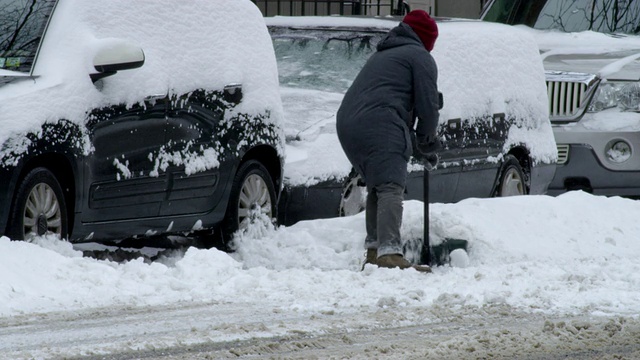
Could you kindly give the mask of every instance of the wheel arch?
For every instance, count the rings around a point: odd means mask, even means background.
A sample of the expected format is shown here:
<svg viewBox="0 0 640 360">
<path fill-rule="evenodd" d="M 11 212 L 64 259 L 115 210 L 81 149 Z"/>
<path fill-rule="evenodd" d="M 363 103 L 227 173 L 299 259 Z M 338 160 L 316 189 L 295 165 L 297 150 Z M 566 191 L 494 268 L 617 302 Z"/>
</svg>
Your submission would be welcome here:
<svg viewBox="0 0 640 360">
<path fill-rule="evenodd" d="M 45 168 L 51 172 L 56 178 L 62 188 L 67 209 L 68 227 L 69 236 L 71 236 L 73 228 L 76 204 L 76 191 L 77 189 L 75 176 L 76 172 L 72 163 L 67 157 L 59 153 L 45 153 L 32 158 L 27 161 L 21 169 L 16 184 L 20 184 L 30 171 L 39 167 Z M 13 205 L 16 200 L 14 192 L 11 203 Z"/>
<path fill-rule="evenodd" d="M 276 149 L 268 145 L 258 145 L 248 150 L 244 155 L 238 165 L 238 169 L 246 162 L 250 160 L 255 160 L 260 162 L 267 170 L 273 181 L 278 198 L 282 187 L 283 160 L 279 155 Z"/>
<path fill-rule="evenodd" d="M 267 145 L 258 145 L 248 150 L 241 158 L 231 175 L 224 208 L 225 212 L 222 221 L 216 225 L 217 231 L 214 231 L 214 236 L 204 240 L 206 246 L 215 246 L 230 251 L 229 242 L 232 238 L 232 234 L 237 230 L 236 221 L 232 219 L 237 215 L 237 211 L 229 210 L 233 203 L 235 179 L 242 170 L 244 165 L 250 162 L 254 161 L 258 163 L 267 171 L 266 175 L 270 177 L 272 181 L 275 198 L 273 204 L 274 216 L 277 220 L 278 203 L 281 191 L 283 167 L 283 160 L 274 147 Z"/>
<path fill-rule="evenodd" d="M 1 187 L 4 206 L 0 209 L 0 231 L 7 232 L 9 225 L 7 221 L 16 200 L 15 188 L 17 189 L 30 171 L 38 167 L 42 167 L 52 172 L 63 189 L 65 202 L 67 207 L 68 233 L 71 235 L 76 207 L 76 201 L 80 196 L 78 192 L 81 179 L 78 175 L 80 159 L 86 141 L 80 126 L 65 119 L 42 124 L 40 130 L 35 132 L 29 132 L 19 136 L 31 142 L 27 149 L 16 152 L 11 151 L 11 146 L 7 147 L 8 151 L 0 160 L 13 159 L 9 165 L 5 165 L 0 171 L 3 180 L 8 179 L 8 183 Z M 1 146 L 8 146 L 7 142 Z"/>
<path fill-rule="evenodd" d="M 531 188 L 531 164 L 532 164 L 529 150 L 525 146 L 522 145 L 518 146 L 514 146 L 507 152 L 503 156 L 503 160 L 495 179 L 492 193 L 494 197 L 498 192 L 501 180 L 503 174 L 506 169 L 507 163 L 504 159 L 508 156 L 513 156 L 519 163 L 523 173 L 524 177 L 524 184 L 526 188 L 526 192 L 529 193 Z"/>
<path fill-rule="evenodd" d="M 527 187 L 530 188 L 531 170 L 531 165 L 532 163 L 530 155 L 530 151 L 524 146 L 518 146 L 510 149 L 507 155 L 513 155 L 517 159 L 521 166 L 524 173 Z"/>
</svg>

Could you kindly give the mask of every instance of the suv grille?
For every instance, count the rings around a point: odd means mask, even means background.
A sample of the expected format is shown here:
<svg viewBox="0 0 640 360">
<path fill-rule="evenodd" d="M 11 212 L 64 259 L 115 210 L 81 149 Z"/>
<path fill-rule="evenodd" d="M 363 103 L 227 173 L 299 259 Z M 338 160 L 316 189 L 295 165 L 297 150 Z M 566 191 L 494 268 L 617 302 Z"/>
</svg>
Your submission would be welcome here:
<svg viewBox="0 0 640 360">
<path fill-rule="evenodd" d="M 558 157 L 557 164 L 560 165 L 564 164 L 567 162 L 569 155 L 569 145 L 567 144 L 557 144 Z"/>
<path fill-rule="evenodd" d="M 545 72 L 550 115 L 551 121 L 575 121 L 583 114 L 599 82 L 599 78 L 594 75 L 588 74 L 551 71 Z"/>
<path fill-rule="evenodd" d="M 578 83 L 559 81 L 547 81 L 547 89 L 550 108 L 550 116 L 572 117 L 577 114 L 583 103 L 583 96 L 587 89 L 587 85 L 583 83 Z"/>
</svg>

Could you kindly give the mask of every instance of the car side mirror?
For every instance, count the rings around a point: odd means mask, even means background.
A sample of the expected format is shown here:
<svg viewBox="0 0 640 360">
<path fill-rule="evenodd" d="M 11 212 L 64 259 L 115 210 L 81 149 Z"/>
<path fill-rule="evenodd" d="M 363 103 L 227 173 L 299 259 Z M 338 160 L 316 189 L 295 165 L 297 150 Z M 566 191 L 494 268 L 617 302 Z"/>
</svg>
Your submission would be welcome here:
<svg viewBox="0 0 640 360">
<path fill-rule="evenodd" d="M 444 104 L 443 94 L 440 92 L 438 92 L 438 109 L 441 110 L 443 108 Z"/>
<path fill-rule="evenodd" d="M 96 53 L 93 60 L 93 65 L 98 73 L 93 73 L 89 75 L 94 83 L 101 79 L 115 74 L 119 71 L 132 69 L 141 67 L 145 61 L 144 52 L 140 47 L 123 42 L 118 42 L 102 46 Z"/>
</svg>

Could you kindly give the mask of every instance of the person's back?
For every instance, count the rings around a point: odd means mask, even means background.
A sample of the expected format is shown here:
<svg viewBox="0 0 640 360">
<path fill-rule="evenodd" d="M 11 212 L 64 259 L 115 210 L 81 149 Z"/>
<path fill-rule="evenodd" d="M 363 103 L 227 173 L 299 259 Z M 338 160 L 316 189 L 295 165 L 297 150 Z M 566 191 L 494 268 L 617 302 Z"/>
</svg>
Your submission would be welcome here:
<svg viewBox="0 0 640 360">
<path fill-rule="evenodd" d="M 418 139 L 434 136 L 438 118 L 437 69 L 435 62 L 423 44 L 419 36 L 406 23 L 400 23 L 378 44 L 377 49 L 364 66 L 345 95 L 337 114 L 337 132 L 348 158 L 368 184 L 374 185 L 390 181 L 404 185 L 406 174 L 391 167 L 384 171 L 366 173 L 365 162 L 385 162 L 391 152 L 405 159 L 398 162 L 408 161 L 412 151 L 412 144 L 410 140 L 414 117 L 420 118 L 416 132 Z M 391 147 L 385 145 L 396 145 Z"/>
<path fill-rule="evenodd" d="M 391 108 L 396 111 L 402 120 L 409 126 L 411 120 L 410 113 L 413 109 L 413 90 L 411 84 L 414 76 L 424 76 L 431 78 L 436 72 L 436 64 L 417 36 L 408 25 L 402 23 L 397 27 L 391 30 L 388 34 L 377 46 L 377 51 L 371 56 L 346 93 L 338 113 L 339 126 L 345 123 L 364 121 L 373 117 L 383 108 Z M 425 70 L 423 65 L 428 66 Z"/>
</svg>

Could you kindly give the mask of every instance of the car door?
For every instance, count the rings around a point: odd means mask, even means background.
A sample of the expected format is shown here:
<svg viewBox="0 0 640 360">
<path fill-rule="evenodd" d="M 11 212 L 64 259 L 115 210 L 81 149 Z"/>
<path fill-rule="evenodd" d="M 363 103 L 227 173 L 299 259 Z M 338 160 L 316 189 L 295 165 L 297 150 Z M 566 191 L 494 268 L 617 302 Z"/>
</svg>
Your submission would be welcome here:
<svg viewBox="0 0 640 360">
<path fill-rule="evenodd" d="M 166 145 L 164 157 L 161 161 L 166 161 L 166 174 L 169 178 L 169 190 L 167 198 L 163 203 L 160 214 L 164 216 L 205 213 L 213 209 L 221 199 L 224 191 L 221 181 L 220 165 L 222 148 L 217 130 L 224 115 L 225 104 L 221 98 L 221 93 L 211 91 L 195 90 L 195 91 L 173 97 L 170 103 L 170 110 L 167 118 Z"/>
<path fill-rule="evenodd" d="M 438 137 L 440 140 L 440 148 L 437 152 L 439 159 L 439 163 L 437 167 L 429 173 L 429 202 L 436 202 L 447 203 L 453 201 L 458 183 L 458 180 L 462 167 L 460 144 L 462 132 L 459 119 L 452 119 L 439 124 L 437 131 Z M 409 172 L 407 184 L 407 190 L 408 198 L 422 200 L 424 191 L 423 176 L 423 171 Z M 410 167 L 421 165 L 417 160 L 411 159 Z"/>
<path fill-rule="evenodd" d="M 462 125 L 462 139 L 460 148 L 462 161 L 462 168 L 454 201 L 472 197 L 486 198 L 491 196 L 501 163 L 499 157 L 508 134 L 508 128 L 504 114 L 492 114 L 494 115 L 464 121 Z"/>
<path fill-rule="evenodd" d="M 148 98 L 144 104 L 137 104 L 132 106 L 118 105 L 93 111 L 87 120 L 88 135 L 94 149 L 86 158 L 84 164 L 84 182 L 82 219 L 84 223 L 157 217 L 167 189 L 166 175 L 154 170 L 156 166 L 153 160 L 153 154 L 159 153 L 164 145 L 167 99 L 163 96 Z"/>
<path fill-rule="evenodd" d="M 460 174 L 462 167 L 460 143 L 461 143 L 463 134 L 459 119 L 449 119 L 445 122 L 440 124 L 438 132 L 441 143 L 441 148 L 438 152 L 440 162 L 438 166 L 432 173 L 430 180 L 430 191 L 429 189 L 430 202 L 452 202 L 458 186 Z"/>
</svg>

